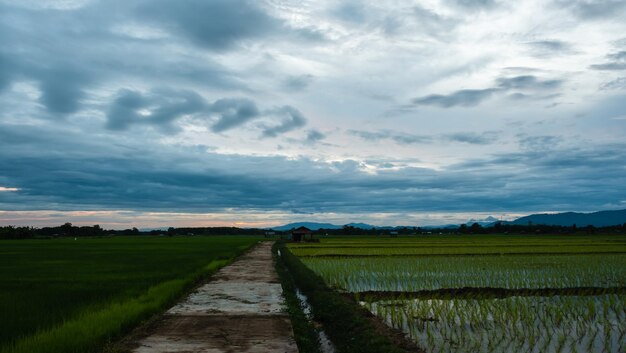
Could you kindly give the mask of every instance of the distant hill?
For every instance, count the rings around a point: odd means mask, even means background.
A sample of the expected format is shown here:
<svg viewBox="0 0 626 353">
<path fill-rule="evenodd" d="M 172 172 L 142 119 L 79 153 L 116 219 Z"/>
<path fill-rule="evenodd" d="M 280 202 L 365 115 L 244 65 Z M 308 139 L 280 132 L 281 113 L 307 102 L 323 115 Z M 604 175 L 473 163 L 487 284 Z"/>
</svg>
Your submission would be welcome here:
<svg viewBox="0 0 626 353">
<path fill-rule="evenodd" d="M 549 214 L 534 214 L 522 217 L 512 221 L 503 221 L 504 224 L 523 225 L 528 225 L 530 221 L 533 225 L 545 225 L 568 226 L 575 224 L 579 227 L 584 227 L 588 225 L 592 225 L 596 227 L 619 225 L 626 223 L 626 208 L 625 210 L 607 211 L 602 211 L 591 213 L 580 213 L 572 212 Z M 269 228 L 278 231 L 286 231 L 303 226 L 312 230 L 327 229 L 340 229 L 344 227 L 343 225 L 337 225 L 329 223 L 307 222 L 297 222 Z M 406 227 L 404 226 L 376 226 L 364 223 L 349 223 L 345 225 L 366 230 L 378 229 L 379 230 L 393 230 Z M 473 223 L 477 223 L 484 227 L 492 227 L 498 220 L 494 217 L 490 216 L 483 219 L 470 219 L 466 224 L 470 227 Z M 429 229 L 458 228 L 459 224 L 445 224 L 447 225 L 427 226 L 422 226 L 423 229 Z M 414 226 L 405 226 L 411 228 Z"/>
<path fill-rule="evenodd" d="M 530 221 L 533 224 L 564 226 L 571 226 L 575 224 L 579 227 L 584 227 L 590 225 L 597 227 L 620 225 L 626 223 L 626 209 L 624 210 L 606 211 L 602 211 L 590 213 L 581 213 L 571 212 L 551 214 L 534 214 L 522 217 L 510 222 L 505 222 L 509 224 L 522 225 L 528 225 Z"/>
<path fill-rule="evenodd" d="M 341 226 L 328 223 L 306 222 L 296 222 L 270 228 L 270 229 L 278 231 L 287 231 L 295 228 L 304 227 L 308 228 L 312 230 L 325 229 L 339 229 L 343 227 Z"/>
<path fill-rule="evenodd" d="M 312 230 L 327 229 L 342 229 L 344 225 L 337 225 L 328 223 L 306 222 L 298 222 L 294 223 L 291 223 L 280 226 L 272 227 L 270 229 L 278 231 L 286 231 L 303 226 L 308 228 Z M 394 227 L 390 226 L 376 226 L 364 223 L 349 223 L 345 225 L 345 226 L 349 226 L 366 230 L 378 229 L 381 230 L 391 230 L 399 228 L 406 228 L 403 226 Z"/>
<path fill-rule="evenodd" d="M 494 223 L 498 221 L 498 219 L 492 216 L 488 216 L 487 218 L 483 219 L 470 219 L 467 223 L 466 221 L 466 225 L 470 226 L 476 223 L 480 224 L 482 226 L 490 226 L 494 224 Z"/>
<path fill-rule="evenodd" d="M 379 227 L 374 226 L 369 224 L 363 223 L 349 223 L 345 225 L 347 226 L 351 226 L 351 227 L 363 229 L 368 230 L 374 229 Z"/>
</svg>

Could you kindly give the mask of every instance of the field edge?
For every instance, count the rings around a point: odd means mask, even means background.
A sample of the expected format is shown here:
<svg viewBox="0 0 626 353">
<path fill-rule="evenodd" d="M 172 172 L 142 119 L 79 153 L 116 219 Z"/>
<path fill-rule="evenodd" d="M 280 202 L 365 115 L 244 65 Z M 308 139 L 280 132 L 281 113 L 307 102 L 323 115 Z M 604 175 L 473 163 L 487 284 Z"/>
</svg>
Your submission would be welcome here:
<svg viewBox="0 0 626 353">
<path fill-rule="evenodd" d="M 33 334 L 19 339 L 11 345 L 0 348 L 0 353 L 26 353 L 45 352 L 49 353 L 82 352 L 96 352 L 115 353 L 127 351 L 121 342 L 137 328 L 159 316 L 168 308 L 191 291 L 219 269 L 227 265 L 257 244 L 253 242 L 235 256 L 214 259 L 201 268 L 187 276 L 182 278 L 165 281 L 150 287 L 142 295 L 119 302 L 112 302 L 95 310 L 89 306 L 72 318 L 58 325 L 37 332 Z"/>
<path fill-rule="evenodd" d="M 387 326 L 371 313 L 362 307 L 349 296 L 343 295 L 329 288 L 320 277 L 307 267 L 294 255 L 290 251 L 283 242 L 279 242 L 277 247 L 281 252 L 281 259 L 287 268 L 296 285 L 307 297 L 312 308 L 313 315 L 316 321 L 320 322 L 338 351 L 346 353 L 376 353 L 381 352 L 394 353 L 425 352 L 413 342 L 407 339 L 404 334 Z"/>
</svg>

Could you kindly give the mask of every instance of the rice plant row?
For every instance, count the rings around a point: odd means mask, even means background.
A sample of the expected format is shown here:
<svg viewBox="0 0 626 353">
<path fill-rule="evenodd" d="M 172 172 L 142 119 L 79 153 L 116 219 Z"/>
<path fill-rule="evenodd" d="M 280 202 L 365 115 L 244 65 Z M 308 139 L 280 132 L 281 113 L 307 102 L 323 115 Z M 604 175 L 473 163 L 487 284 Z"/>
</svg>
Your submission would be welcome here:
<svg viewBox="0 0 626 353">
<path fill-rule="evenodd" d="M 447 288 L 475 287 L 504 288 L 510 289 L 523 288 L 535 289 L 548 288 L 601 287 L 626 287 L 626 255 L 613 255 L 609 256 L 585 255 L 551 255 L 547 256 L 529 255 L 493 257 L 489 256 L 460 257 L 362 258 L 300 258 L 306 265 L 324 278 L 330 286 L 349 292 L 380 291 L 402 291 L 406 292 Z"/>
<path fill-rule="evenodd" d="M 428 347 L 430 352 L 470 353 L 511 352 L 550 353 L 591 352 L 624 353 L 626 348 L 626 296 L 622 295 L 607 295 L 591 297 L 512 297 L 503 299 L 479 300 L 472 299 L 426 300 L 420 299 L 397 301 L 360 302 L 370 311 L 386 321 L 388 325 L 402 330 L 423 347 Z"/>
</svg>

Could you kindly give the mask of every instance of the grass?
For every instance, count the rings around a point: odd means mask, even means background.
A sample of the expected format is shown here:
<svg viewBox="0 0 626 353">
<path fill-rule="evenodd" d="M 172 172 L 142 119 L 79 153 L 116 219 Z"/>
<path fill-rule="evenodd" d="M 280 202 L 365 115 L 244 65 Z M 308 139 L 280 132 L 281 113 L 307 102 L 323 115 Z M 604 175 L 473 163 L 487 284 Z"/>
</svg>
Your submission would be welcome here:
<svg viewBox="0 0 626 353">
<path fill-rule="evenodd" d="M 296 294 L 296 289 L 294 281 L 287 268 L 282 258 L 278 254 L 279 244 L 275 243 L 272 249 L 275 262 L 275 268 L 281 282 L 286 307 L 290 317 L 294 333 L 294 337 L 300 353 L 321 353 L 317 330 L 306 315 L 300 302 Z"/>
<path fill-rule="evenodd" d="M 3 289 L 0 293 L 0 317 L 9 319 L 0 320 L 0 353 L 35 352 L 78 352 L 95 351 L 105 343 L 127 331 L 143 319 L 161 310 L 187 289 L 199 278 L 222 266 L 256 242 L 259 238 L 245 237 L 187 237 L 182 238 L 114 237 L 108 238 L 0 241 L 0 284 Z"/>
</svg>

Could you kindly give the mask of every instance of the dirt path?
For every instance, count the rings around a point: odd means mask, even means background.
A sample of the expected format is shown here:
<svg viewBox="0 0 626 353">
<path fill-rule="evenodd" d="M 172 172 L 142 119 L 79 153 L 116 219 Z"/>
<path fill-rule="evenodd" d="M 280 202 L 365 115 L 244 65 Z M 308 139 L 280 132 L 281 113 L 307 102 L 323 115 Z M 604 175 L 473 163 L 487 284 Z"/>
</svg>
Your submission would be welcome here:
<svg viewBox="0 0 626 353">
<path fill-rule="evenodd" d="M 140 353 L 174 352 L 183 353 L 259 352 L 298 353 L 289 317 L 282 309 L 282 289 L 273 265 L 270 242 L 263 242 L 231 264 L 221 269 L 213 276 L 213 280 L 199 288 L 187 298 L 167 311 L 163 319 L 149 330 L 150 334 L 136 342 L 133 352 Z"/>
</svg>

